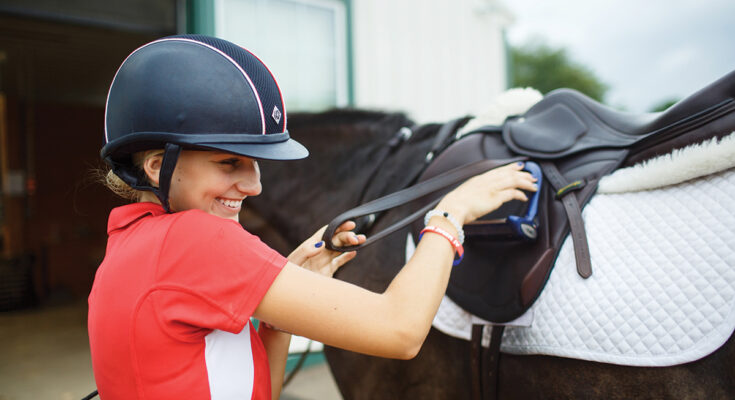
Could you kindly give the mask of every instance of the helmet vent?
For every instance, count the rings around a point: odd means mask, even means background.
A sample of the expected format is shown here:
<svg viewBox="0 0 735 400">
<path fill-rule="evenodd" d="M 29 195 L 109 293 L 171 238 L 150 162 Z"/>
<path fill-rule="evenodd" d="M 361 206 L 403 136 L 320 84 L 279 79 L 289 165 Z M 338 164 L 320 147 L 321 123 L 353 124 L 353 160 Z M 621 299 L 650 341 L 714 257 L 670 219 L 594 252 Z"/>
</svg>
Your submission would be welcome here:
<svg viewBox="0 0 735 400">
<path fill-rule="evenodd" d="M 178 38 L 198 41 L 207 45 L 214 47 L 233 59 L 247 74 L 252 81 L 255 90 L 262 103 L 264 113 L 273 106 L 279 108 L 279 113 L 283 114 L 284 105 L 280 89 L 276 81 L 271 72 L 263 62 L 256 56 L 248 50 L 228 41 L 217 38 L 202 35 L 190 34 L 173 36 L 170 38 Z M 272 119 L 273 123 L 264 116 L 265 130 L 266 134 L 283 132 L 287 130 L 285 118 Z"/>
</svg>

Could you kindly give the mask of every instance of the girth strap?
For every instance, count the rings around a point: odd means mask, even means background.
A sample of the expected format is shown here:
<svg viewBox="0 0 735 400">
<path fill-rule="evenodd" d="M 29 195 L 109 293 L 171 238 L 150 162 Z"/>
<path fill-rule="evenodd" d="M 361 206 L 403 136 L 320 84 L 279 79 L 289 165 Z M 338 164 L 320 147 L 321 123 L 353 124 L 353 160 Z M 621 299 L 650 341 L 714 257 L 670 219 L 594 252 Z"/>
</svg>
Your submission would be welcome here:
<svg viewBox="0 0 735 400">
<path fill-rule="evenodd" d="M 483 399 L 490 400 L 496 400 L 499 396 L 499 366 L 500 348 L 503 334 L 505 327 L 504 325 L 490 325 L 491 335 L 489 346 L 484 352 L 484 356 L 482 361 L 483 367 Z"/>
<path fill-rule="evenodd" d="M 494 400 L 498 398 L 499 368 L 500 347 L 505 326 L 503 325 L 492 325 L 473 324 L 472 329 L 470 347 L 470 351 L 471 391 L 473 400 Z M 483 349 L 482 344 L 483 331 L 486 327 L 491 329 L 491 336 L 489 345 L 487 349 Z"/>
<path fill-rule="evenodd" d="M 585 279 L 590 277 L 592 273 L 590 255 L 584 223 L 581 212 L 581 208 L 576 196 L 572 193 L 583 186 L 583 182 L 568 182 L 552 162 L 542 161 L 540 164 L 545 177 L 551 184 L 557 194 L 557 198 L 561 200 L 566 212 L 570 226 L 573 243 L 578 274 Z"/>
<path fill-rule="evenodd" d="M 472 400 L 483 400 L 482 387 L 482 380 L 483 382 L 481 363 L 482 347 L 483 325 L 479 324 L 473 324 L 472 326 L 470 346 L 470 358 L 471 386 Z"/>
</svg>

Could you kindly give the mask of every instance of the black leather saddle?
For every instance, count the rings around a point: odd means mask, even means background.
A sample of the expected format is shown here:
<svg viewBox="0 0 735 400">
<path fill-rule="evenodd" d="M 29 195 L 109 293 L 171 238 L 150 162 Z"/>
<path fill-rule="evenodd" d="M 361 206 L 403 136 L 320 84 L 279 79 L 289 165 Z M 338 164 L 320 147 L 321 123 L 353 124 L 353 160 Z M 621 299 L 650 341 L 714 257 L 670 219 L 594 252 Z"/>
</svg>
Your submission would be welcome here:
<svg viewBox="0 0 735 400">
<path fill-rule="evenodd" d="M 487 126 L 469 133 L 441 148 L 414 185 L 341 214 L 330 223 L 324 235 L 325 242 L 335 250 L 350 251 L 370 244 L 411 223 L 415 241 L 422 226 L 422 216 L 437 203 L 441 196 L 469 177 L 515 160 L 532 160 L 542 167 L 543 181 L 538 199 L 537 238 L 532 241 L 512 237 L 503 239 L 481 234 L 492 230 L 494 224 L 520 212 L 524 204 L 512 201 L 479 222 L 482 229 L 466 229 L 465 256 L 461 264 L 453 269 L 446 295 L 464 309 L 486 320 L 499 323 L 511 321 L 524 313 L 540 294 L 548 278 L 563 241 L 571 232 L 579 276 L 587 278 L 593 274 L 581 210 L 593 195 L 601 178 L 619 168 L 704 140 L 729 134 L 735 130 L 735 71 L 660 113 L 630 114 L 613 110 L 573 90 L 564 89 L 553 91 L 522 115 L 508 118 L 502 126 Z M 406 203 L 414 204 L 417 211 L 381 232 L 368 232 L 368 241 L 361 246 L 333 248 L 329 240 L 338 226 L 345 221 L 393 208 Z M 451 121 L 454 131 L 461 124 Z"/>
</svg>

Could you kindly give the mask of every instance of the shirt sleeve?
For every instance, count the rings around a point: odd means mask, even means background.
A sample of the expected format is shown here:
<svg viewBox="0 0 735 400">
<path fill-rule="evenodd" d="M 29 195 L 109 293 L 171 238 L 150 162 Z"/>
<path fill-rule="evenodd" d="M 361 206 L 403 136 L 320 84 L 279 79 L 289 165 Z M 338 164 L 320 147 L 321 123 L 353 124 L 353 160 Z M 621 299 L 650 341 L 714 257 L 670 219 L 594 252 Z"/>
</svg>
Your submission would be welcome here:
<svg viewBox="0 0 735 400">
<path fill-rule="evenodd" d="M 287 261 L 284 257 L 263 243 L 258 237 L 247 232 L 237 222 L 210 215 L 197 210 L 184 212 L 172 226 L 165 239 L 157 269 L 157 293 L 151 297 L 159 320 L 165 330 L 183 340 L 189 339 L 194 340 L 200 335 L 216 329 L 234 333 L 240 332 Z"/>
</svg>

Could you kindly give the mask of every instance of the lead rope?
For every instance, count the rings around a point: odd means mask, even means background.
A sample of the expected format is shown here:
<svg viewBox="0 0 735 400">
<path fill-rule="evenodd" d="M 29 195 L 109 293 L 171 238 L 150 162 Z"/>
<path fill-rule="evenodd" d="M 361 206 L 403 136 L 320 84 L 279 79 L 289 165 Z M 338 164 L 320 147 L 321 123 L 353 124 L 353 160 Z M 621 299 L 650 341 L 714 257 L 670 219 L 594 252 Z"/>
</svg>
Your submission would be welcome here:
<svg viewBox="0 0 735 400">
<path fill-rule="evenodd" d="M 458 184 L 473 176 L 504 165 L 512 161 L 519 161 L 519 158 L 505 160 L 484 160 L 461 166 L 414 185 L 410 187 L 369 202 L 340 214 L 329 223 L 322 237 L 326 247 L 331 250 L 344 252 L 356 250 L 363 248 L 408 225 L 422 216 L 439 202 L 442 197 L 436 194 L 447 190 L 453 185 Z M 435 195 L 433 200 L 429 204 L 410 215 L 386 228 L 369 236 L 365 242 L 359 245 L 345 246 L 334 246 L 331 241 L 338 227 L 343 223 L 348 220 L 391 209 L 429 195 Z"/>
</svg>

